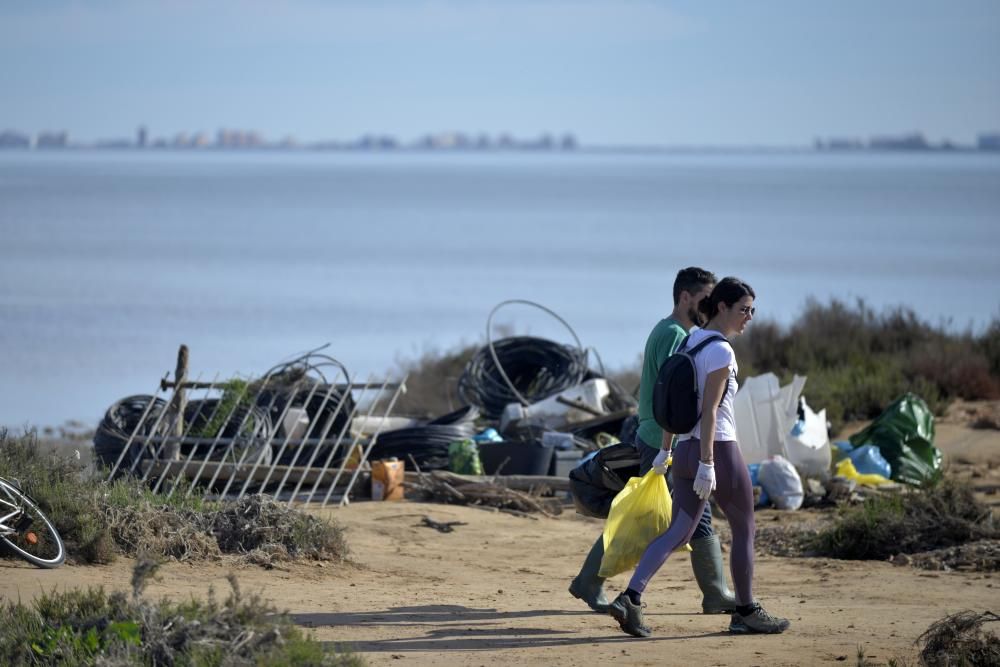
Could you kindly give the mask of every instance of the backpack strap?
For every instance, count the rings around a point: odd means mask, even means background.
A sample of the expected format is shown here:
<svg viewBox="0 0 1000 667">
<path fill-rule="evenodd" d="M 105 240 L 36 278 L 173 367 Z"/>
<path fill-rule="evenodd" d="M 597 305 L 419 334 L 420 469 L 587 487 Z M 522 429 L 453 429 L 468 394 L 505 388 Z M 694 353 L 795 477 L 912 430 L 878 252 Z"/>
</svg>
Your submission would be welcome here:
<svg viewBox="0 0 1000 667">
<path fill-rule="evenodd" d="M 682 348 L 686 345 L 691 334 L 689 334 L 682 342 L 677 351 L 683 351 L 693 359 L 695 355 L 710 343 L 716 341 L 729 342 L 727 338 L 721 335 L 711 335 L 690 350 L 685 350 Z M 724 388 L 723 395 L 719 403 L 720 407 L 728 392 L 731 377 L 727 376 L 726 384 Z"/>
<path fill-rule="evenodd" d="M 685 350 L 683 349 L 690 338 L 690 333 L 682 342 L 680 347 L 677 349 L 680 351 L 685 351 L 689 356 L 693 357 L 711 342 L 718 341 L 728 342 L 728 339 L 721 335 L 713 335 L 709 336 L 690 350 Z"/>
</svg>

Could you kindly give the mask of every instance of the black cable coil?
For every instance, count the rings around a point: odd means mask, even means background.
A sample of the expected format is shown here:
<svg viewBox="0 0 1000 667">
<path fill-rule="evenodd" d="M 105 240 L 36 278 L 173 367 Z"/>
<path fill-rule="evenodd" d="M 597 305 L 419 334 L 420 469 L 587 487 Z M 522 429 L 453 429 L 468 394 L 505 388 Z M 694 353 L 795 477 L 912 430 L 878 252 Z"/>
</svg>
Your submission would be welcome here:
<svg viewBox="0 0 1000 667">
<path fill-rule="evenodd" d="M 451 443 L 472 437 L 477 430 L 471 418 L 447 424 L 432 423 L 388 431 L 380 434 L 369 456 L 370 461 L 395 457 L 409 464 L 413 460 L 421 471 L 438 470 L 447 470 L 449 466 L 449 447 Z"/>
<path fill-rule="evenodd" d="M 316 445 L 287 446 L 280 452 L 282 437 L 275 440 L 276 456 L 280 454 L 278 462 L 283 465 L 303 466 L 312 461 L 314 465 L 321 465 L 326 461 L 334 443 L 343 433 L 345 438 L 349 438 L 349 428 L 356 405 L 350 389 L 330 384 L 321 369 L 332 366 L 341 373 L 346 387 L 350 386 L 350 376 L 344 364 L 329 356 L 317 354 L 318 350 L 314 350 L 292 361 L 275 366 L 262 376 L 262 380 L 267 382 L 257 397 L 257 405 L 267 410 L 276 428 L 280 427 L 279 421 L 289 408 L 304 408 L 310 423 L 307 436 L 310 440 L 324 437 L 325 444 L 317 450 Z"/>
<path fill-rule="evenodd" d="M 143 394 L 130 396 L 120 400 L 110 406 L 98 426 L 93 439 L 95 455 L 101 464 L 109 467 L 114 465 L 130 437 L 135 433 L 139 436 L 152 435 L 153 428 L 167 404 L 165 400 Z M 122 466 L 127 468 L 131 463 L 131 459 L 127 454 L 122 461 Z"/>
<path fill-rule="evenodd" d="M 185 406 L 184 415 L 185 430 L 188 437 L 227 441 L 223 444 L 202 443 L 195 445 L 183 443 L 180 453 L 183 460 L 192 457 L 196 460 L 204 459 L 246 463 L 271 463 L 270 441 L 273 434 L 273 426 L 267 411 L 260 407 L 241 403 L 231 407 L 228 415 L 218 414 L 222 401 L 218 398 L 190 400 Z M 231 451 L 228 443 L 229 438 L 233 440 Z"/>
<path fill-rule="evenodd" d="M 488 346 L 482 348 L 469 360 L 458 383 L 458 392 L 463 400 L 480 408 L 488 418 L 498 419 L 507 403 L 520 402 L 519 394 L 532 404 L 580 384 L 588 372 L 586 351 L 541 338 L 526 336 L 502 338 L 492 344 L 502 370 L 510 380 L 510 384 L 504 379 Z"/>
</svg>

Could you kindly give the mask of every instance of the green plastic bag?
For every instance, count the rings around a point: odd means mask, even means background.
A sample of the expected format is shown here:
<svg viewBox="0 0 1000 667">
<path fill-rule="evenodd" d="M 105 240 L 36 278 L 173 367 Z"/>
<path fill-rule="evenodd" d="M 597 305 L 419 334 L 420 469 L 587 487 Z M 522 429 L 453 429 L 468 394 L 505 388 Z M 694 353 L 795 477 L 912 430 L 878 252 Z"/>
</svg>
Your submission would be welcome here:
<svg viewBox="0 0 1000 667">
<path fill-rule="evenodd" d="M 671 497 L 664 476 L 651 470 L 642 477 L 632 477 L 613 499 L 603 534 L 604 552 L 599 573 L 599 577 L 606 578 L 635 568 L 650 542 L 666 531 L 670 522 L 672 507 Z M 690 546 L 685 545 L 684 549 L 690 550 Z"/>
<path fill-rule="evenodd" d="M 449 458 L 449 471 L 459 474 L 480 475 L 484 474 L 476 442 L 471 439 L 466 439 L 450 443 L 448 452 Z"/>
<path fill-rule="evenodd" d="M 940 474 L 942 454 L 933 444 L 935 433 L 933 414 L 921 398 L 911 393 L 906 393 L 895 401 L 865 429 L 849 438 L 852 445 L 858 447 L 868 444 L 875 445 L 891 467 L 891 478 L 896 481 L 913 485 L 919 485 Z"/>
</svg>

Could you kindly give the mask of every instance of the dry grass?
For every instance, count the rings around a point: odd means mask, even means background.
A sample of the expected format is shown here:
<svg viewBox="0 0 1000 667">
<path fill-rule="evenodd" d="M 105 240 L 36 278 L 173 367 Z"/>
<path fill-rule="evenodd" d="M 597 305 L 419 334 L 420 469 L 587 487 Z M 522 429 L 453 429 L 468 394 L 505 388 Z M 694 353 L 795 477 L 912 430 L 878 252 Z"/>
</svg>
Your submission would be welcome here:
<svg viewBox="0 0 1000 667">
<path fill-rule="evenodd" d="M 1000 665 L 1000 639 L 995 632 L 985 626 L 1000 621 L 1000 616 L 992 612 L 977 613 L 967 610 L 948 616 L 932 625 L 917 639 L 923 646 L 920 655 L 922 663 L 928 667 L 950 667 L 967 666 L 971 667 Z"/>
</svg>

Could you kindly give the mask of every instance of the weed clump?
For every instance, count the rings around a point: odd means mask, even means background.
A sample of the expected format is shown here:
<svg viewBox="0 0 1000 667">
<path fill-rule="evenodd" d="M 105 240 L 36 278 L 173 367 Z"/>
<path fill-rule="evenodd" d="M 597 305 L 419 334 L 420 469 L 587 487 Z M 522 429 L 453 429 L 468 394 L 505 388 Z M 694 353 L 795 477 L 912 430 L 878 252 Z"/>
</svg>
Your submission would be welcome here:
<svg viewBox="0 0 1000 667">
<path fill-rule="evenodd" d="M 972 486 L 949 478 L 938 483 L 913 492 L 878 496 L 867 499 L 861 505 L 842 509 L 832 526 L 822 530 L 810 540 L 810 548 L 817 555 L 856 560 L 883 560 L 898 554 L 913 554 L 1000 536 L 989 509 L 975 498 Z"/>
<path fill-rule="evenodd" d="M 992 612 L 978 613 L 968 610 L 947 616 L 933 624 L 918 638 L 918 642 L 923 644 L 920 656 L 922 664 L 932 667 L 948 667 L 960 665 L 974 667 L 1000 664 L 1000 639 L 995 632 L 984 629 L 985 624 L 1000 621 L 1000 616 Z"/>
<path fill-rule="evenodd" d="M 286 614 L 282 614 L 258 596 L 242 594 L 235 577 L 230 576 L 231 593 L 221 602 L 210 588 L 207 601 L 191 600 L 178 603 L 167 600 L 152 601 L 143 597 L 143 588 L 156 571 L 157 561 L 139 561 L 133 574 L 131 597 L 120 591 L 107 594 L 103 588 L 77 589 L 43 594 L 30 605 L 9 602 L 0 609 L 0 663 L 10 665 L 321 665 L 335 667 L 355 667 L 365 664 L 359 657 L 327 647 L 302 633 Z"/>
</svg>

